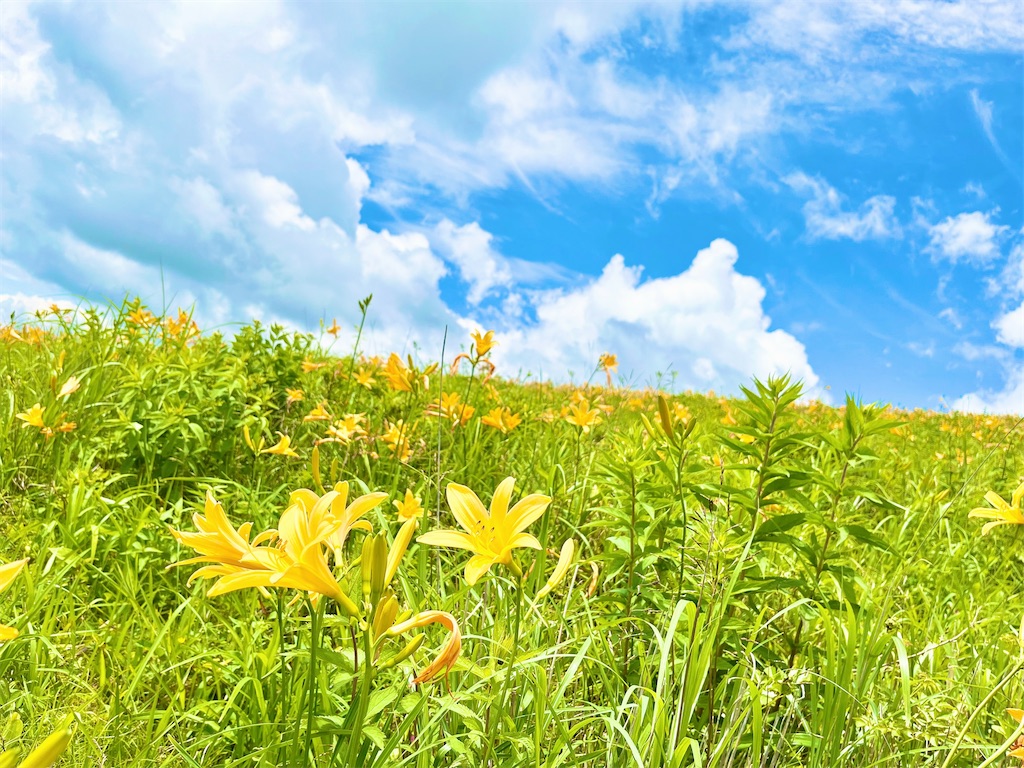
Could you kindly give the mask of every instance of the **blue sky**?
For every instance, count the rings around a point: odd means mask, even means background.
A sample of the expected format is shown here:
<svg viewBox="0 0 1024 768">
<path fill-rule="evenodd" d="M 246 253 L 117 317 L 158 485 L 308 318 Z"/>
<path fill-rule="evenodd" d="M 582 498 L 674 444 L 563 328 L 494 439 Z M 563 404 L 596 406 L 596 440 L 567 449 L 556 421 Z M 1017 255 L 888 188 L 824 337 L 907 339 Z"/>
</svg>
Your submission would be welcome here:
<svg viewBox="0 0 1024 768">
<path fill-rule="evenodd" d="M 369 346 L 437 357 L 444 326 L 459 341 L 475 326 L 498 329 L 496 359 L 505 374 L 586 379 L 602 351 L 617 352 L 624 379 L 639 386 L 661 381 L 675 388 L 733 392 L 750 377 L 791 371 L 816 395 L 836 400 L 843 391 L 908 407 L 1024 413 L 1024 17 L 1020 3 L 910 0 L 590 3 L 27 3 L 9 0 L 0 9 L 0 311 L 25 313 L 50 303 L 140 295 L 156 307 L 194 306 L 203 326 L 226 326 L 255 317 L 313 331 L 323 317 L 354 325 L 358 299 L 373 291 Z"/>
</svg>

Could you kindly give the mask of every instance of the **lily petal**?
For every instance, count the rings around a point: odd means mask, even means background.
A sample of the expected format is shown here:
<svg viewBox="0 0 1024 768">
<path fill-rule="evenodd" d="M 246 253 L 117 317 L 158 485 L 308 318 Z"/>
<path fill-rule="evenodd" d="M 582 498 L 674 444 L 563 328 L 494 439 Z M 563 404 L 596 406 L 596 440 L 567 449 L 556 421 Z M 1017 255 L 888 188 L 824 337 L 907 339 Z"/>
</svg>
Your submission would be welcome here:
<svg viewBox="0 0 1024 768">
<path fill-rule="evenodd" d="M 519 533 L 541 517 L 551 502 L 551 497 L 539 494 L 532 494 L 521 499 L 511 510 L 507 522 L 510 532 Z"/>
<path fill-rule="evenodd" d="M 516 480 L 512 477 L 506 477 L 497 487 L 493 495 L 490 507 L 490 515 L 492 524 L 497 528 L 503 526 L 508 514 L 509 504 Z"/>
<path fill-rule="evenodd" d="M 0 566 L 0 592 L 3 592 L 9 586 L 22 570 L 28 561 L 28 559 L 24 559 L 15 561 Z"/>
<path fill-rule="evenodd" d="M 438 530 L 425 533 L 417 538 L 418 543 L 434 546 L 447 547 L 471 550 L 476 550 L 479 546 L 477 541 L 472 537 L 465 533 L 449 530 Z"/>
<path fill-rule="evenodd" d="M 254 571 L 244 570 L 222 576 L 207 592 L 208 596 L 212 597 L 251 587 L 272 587 L 271 579 L 274 574 L 268 571 Z"/>
<path fill-rule="evenodd" d="M 496 559 L 493 555 L 479 554 L 475 554 L 468 562 L 465 568 L 465 577 L 468 585 L 473 586 L 490 568 L 494 563 Z"/>
<path fill-rule="evenodd" d="M 406 551 L 418 524 L 418 518 L 412 518 L 406 521 L 400 529 L 388 553 L 387 564 L 383 588 L 387 588 L 397 571 L 399 563 L 405 552 Z"/>
<path fill-rule="evenodd" d="M 346 511 L 346 516 L 349 521 L 355 521 L 380 504 L 388 498 L 388 494 L 381 492 L 375 492 L 364 495 L 353 501 Z"/>
<path fill-rule="evenodd" d="M 449 483 L 446 490 L 446 496 L 453 514 L 460 525 L 470 534 L 476 535 L 489 516 L 482 503 L 476 494 L 468 487 L 454 483 Z"/>
</svg>

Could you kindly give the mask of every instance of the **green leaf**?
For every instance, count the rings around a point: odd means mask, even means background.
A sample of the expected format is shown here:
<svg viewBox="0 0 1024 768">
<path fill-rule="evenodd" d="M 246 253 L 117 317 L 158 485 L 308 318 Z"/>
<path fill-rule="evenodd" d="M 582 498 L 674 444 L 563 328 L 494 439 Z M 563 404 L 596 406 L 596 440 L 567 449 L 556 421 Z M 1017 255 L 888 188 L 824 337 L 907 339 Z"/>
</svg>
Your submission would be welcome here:
<svg viewBox="0 0 1024 768">
<path fill-rule="evenodd" d="M 776 534 L 787 531 L 805 522 L 808 514 L 802 513 L 791 513 L 779 515 L 770 518 L 759 526 L 754 536 L 754 542 L 762 541 Z"/>
</svg>

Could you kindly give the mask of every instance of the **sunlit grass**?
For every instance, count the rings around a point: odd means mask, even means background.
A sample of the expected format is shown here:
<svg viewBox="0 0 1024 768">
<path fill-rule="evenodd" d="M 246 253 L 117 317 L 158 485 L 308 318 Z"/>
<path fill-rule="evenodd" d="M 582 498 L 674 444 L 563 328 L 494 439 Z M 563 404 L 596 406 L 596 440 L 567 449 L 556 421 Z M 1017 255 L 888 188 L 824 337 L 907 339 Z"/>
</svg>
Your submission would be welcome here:
<svg viewBox="0 0 1024 768">
<path fill-rule="evenodd" d="M 200 334 L 187 311 L 159 315 L 133 301 L 107 311 L 56 312 L 0 329 L 0 506 L 0 749 L 27 755 L 48 738 L 71 737 L 59 766 L 838 766 L 999 764 L 1018 744 L 1024 662 L 1019 544 L 1024 464 L 1018 418 L 908 412 L 848 400 L 839 408 L 804 402 L 798 385 L 783 378 L 751 383 L 740 398 L 618 389 L 613 352 L 594 360 L 600 385 L 564 386 L 506 380 L 489 359 L 496 336 L 477 331 L 450 360 L 324 354 L 314 338 L 252 324 L 234 335 Z M 198 553 L 204 562 L 168 569 Z"/>
</svg>

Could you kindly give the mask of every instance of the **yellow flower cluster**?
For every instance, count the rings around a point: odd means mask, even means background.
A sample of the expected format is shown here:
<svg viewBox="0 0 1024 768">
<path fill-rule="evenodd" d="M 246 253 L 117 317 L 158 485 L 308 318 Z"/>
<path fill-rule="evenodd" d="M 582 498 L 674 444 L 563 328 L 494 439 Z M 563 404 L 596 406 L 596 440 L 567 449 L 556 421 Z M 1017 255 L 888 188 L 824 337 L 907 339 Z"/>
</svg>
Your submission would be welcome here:
<svg viewBox="0 0 1024 768">
<path fill-rule="evenodd" d="M 348 502 L 348 483 L 342 482 L 321 496 L 306 488 L 294 491 L 276 529 L 266 531 L 250 539 L 252 523 L 245 523 L 236 530 L 211 492 L 207 494 L 204 513 L 193 515 L 196 532 L 171 530 L 177 540 L 200 554 L 169 566 L 202 564 L 188 579 L 217 578 L 207 594 L 214 596 L 246 588 L 265 590 L 272 588 L 292 589 L 309 595 L 313 600 L 328 597 L 350 618 L 372 633 L 375 644 L 436 622 L 449 629 L 449 638 L 435 660 L 414 679 L 418 684 L 430 680 L 454 666 L 461 649 L 461 634 L 454 616 L 441 611 L 425 611 L 399 622 L 399 604 L 390 586 L 417 526 L 417 516 L 410 517 L 402 526 L 389 550 L 383 536 L 366 536 L 362 555 L 363 599 L 353 598 L 337 580 L 332 566 L 343 564 L 345 544 L 351 530 L 372 531 L 372 526 L 363 516 L 387 498 L 385 493 L 369 493 Z"/>
<path fill-rule="evenodd" d="M 441 418 L 450 422 L 453 428 L 459 426 L 465 426 L 475 411 L 474 407 L 460 402 L 461 398 L 458 393 L 442 393 L 439 400 L 427 406 L 425 413 L 428 416 Z"/>
<path fill-rule="evenodd" d="M 22 421 L 22 428 L 35 427 L 48 440 L 58 433 L 67 433 L 73 431 L 78 427 L 76 422 L 66 420 L 67 412 L 62 412 L 53 423 L 48 425 L 45 420 L 45 411 L 38 401 L 27 411 L 14 414 L 16 418 Z M 68 383 L 73 383 L 73 387 L 69 389 L 67 383 L 61 390 L 57 398 L 66 397 L 76 390 L 80 384 L 72 376 Z"/>
<path fill-rule="evenodd" d="M 510 408 L 506 407 L 499 407 L 492 410 L 480 420 L 483 424 L 499 430 L 503 434 L 507 434 L 517 427 L 522 421 L 520 416 L 512 412 Z"/>
</svg>

